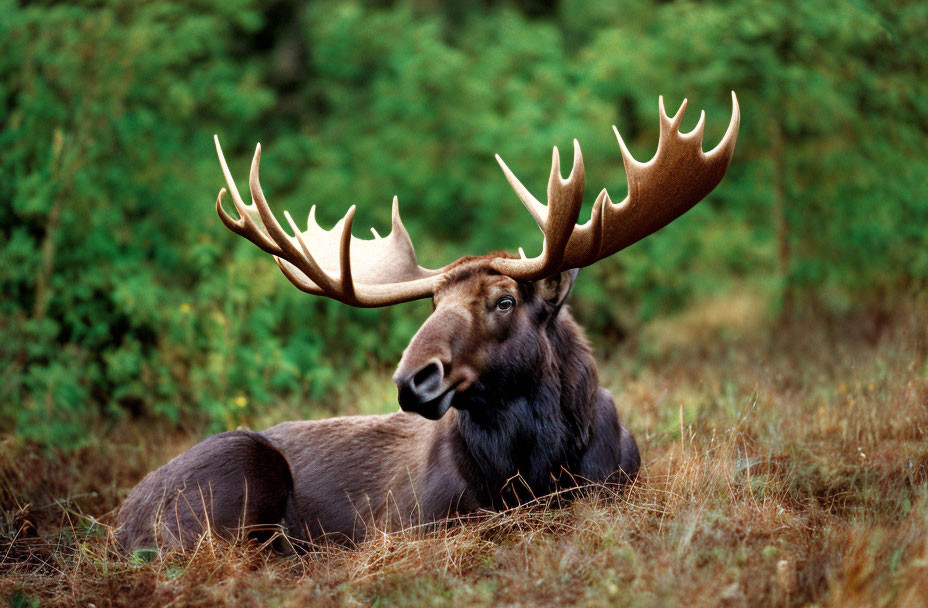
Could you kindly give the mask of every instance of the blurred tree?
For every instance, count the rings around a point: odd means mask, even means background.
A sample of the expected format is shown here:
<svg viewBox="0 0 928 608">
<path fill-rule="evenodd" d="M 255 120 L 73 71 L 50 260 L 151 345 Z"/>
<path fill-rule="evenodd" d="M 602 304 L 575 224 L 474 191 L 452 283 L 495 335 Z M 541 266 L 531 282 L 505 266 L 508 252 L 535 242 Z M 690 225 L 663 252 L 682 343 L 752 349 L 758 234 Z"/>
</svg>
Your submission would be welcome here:
<svg viewBox="0 0 928 608">
<path fill-rule="evenodd" d="M 3 99 L 0 170 L 0 223 L 3 227 L 5 263 L 0 273 L 4 365 L 11 380 L 2 388 L 4 423 L 13 423 L 24 435 L 51 442 L 77 443 L 95 402 L 112 414 L 117 402 L 135 403 L 162 396 L 177 399 L 163 382 L 170 373 L 156 353 L 171 325 L 179 320 L 174 313 L 197 274 L 190 250 L 201 230 L 189 220 L 207 221 L 207 208 L 190 213 L 189 191 L 208 193 L 187 158 L 193 145 L 191 124 L 202 122 L 240 122 L 254 119 L 268 104 L 272 95 L 258 84 L 256 64 L 231 58 L 227 42 L 236 32 L 260 25 L 259 15 L 243 3 L 217 2 L 193 8 L 186 4 L 113 2 L 104 7 L 35 4 L 23 7 L 7 2 L 0 10 L 4 15 L 0 69 Z"/>
</svg>

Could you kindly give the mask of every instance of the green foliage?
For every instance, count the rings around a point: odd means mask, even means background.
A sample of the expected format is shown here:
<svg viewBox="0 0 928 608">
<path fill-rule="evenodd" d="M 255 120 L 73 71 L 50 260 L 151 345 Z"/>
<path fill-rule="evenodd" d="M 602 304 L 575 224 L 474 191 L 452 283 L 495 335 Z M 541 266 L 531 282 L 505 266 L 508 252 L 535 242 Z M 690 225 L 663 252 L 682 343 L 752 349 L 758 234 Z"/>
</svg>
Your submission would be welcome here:
<svg viewBox="0 0 928 608">
<path fill-rule="evenodd" d="M 609 126 L 616 123 L 640 160 L 651 156 L 657 141 L 657 94 L 664 94 L 670 112 L 686 94 L 693 103 L 683 128 L 695 126 L 699 108 L 707 109 L 706 149 L 722 137 L 730 111 L 728 90 L 737 90 L 744 116 L 732 170 L 717 191 L 680 222 L 582 274 L 575 302 L 588 327 L 600 334 L 681 307 L 691 299 L 744 280 L 774 297 L 840 308 L 924 286 L 928 277 L 928 207 L 925 203 L 928 51 L 920 39 L 928 24 L 925 3 L 726 2 L 505 4 L 494 8 L 457 3 L 253 2 L 247 0 L 186 2 L 19 3 L 0 0 L 0 249 L 0 365 L 6 370 L 0 390 L 0 427 L 49 445 L 79 445 L 89 422 L 133 415 L 234 428 L 272 403 L 300 403 L 305 414 L 361 369 L 394 361 L 429 308 L 425 303 L 368 312 L 299 294 L 281 277 L 265 254 L 223 229 L 211 206 L 221 181 L 209 136 L 219 133 L 236 174 L 243 178 L 254 142 L 264 142 L 263 183 L 273 205 L 302 213 L 318 202 L 321 223 L 334 223 L 351 203 L 358 204 L 358 226 L 389 227 L 390 197 L 396 192 L 422 263 L 435 266 L 465 254 L 525 245 L 529 255 L 541 249 L 537 231 L 492 161 L 497 151 L 534 192 L 543 194 L 552 143 L 567 151 L 574 136 L 584 145 L 590 196 L 606 185 L 615 201 L 624 195 L 624 172 Z"/>
</svg>

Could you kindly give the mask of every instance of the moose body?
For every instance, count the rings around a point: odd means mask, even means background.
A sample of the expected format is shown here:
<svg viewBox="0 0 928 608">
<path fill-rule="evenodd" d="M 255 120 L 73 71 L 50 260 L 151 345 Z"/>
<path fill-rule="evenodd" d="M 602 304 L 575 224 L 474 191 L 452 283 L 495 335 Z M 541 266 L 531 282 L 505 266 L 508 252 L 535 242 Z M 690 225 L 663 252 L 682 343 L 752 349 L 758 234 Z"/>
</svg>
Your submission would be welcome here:
<svg viewBox="0 0 928 608">
<path fill-rule="evenodd" d="M 499 453 L 513 465 L 528 458 L 499 443 L 501 437 L 486 437 L 481 433 L 467 434 L 466 414 L 454 413 L 434 424 L 414 414 L 398 412 L 380 416 L 349 417 L 320 421 L 286 422 L 269 429 L 262 434 L 276 442 L 294 470 L 294 491 L 283 518 L 291 535 L 304 539 L 326 538 L 360 540 L 371 527 L 392 530 L 412 525 L 437 521 L 458 514 L 519 504 L 518 494 L 528 495 L 528 487 L 540 497 L 558 488 L 557 479 L 544 478 L 532 486 L 515 467 L 505 479 L 502 466 L 491 472 L 496 478 L 485 476 L 467 441 L 492 441 L 497 445 L 481 444 L 478 450 Z M 598 430 L 595 442 L 581 457 L 576 476 L 599 483 L 615 482 L 638 473 L 638 450 L 630 434 L 620 426 L 609 397 L 602 404 L 601 414 L 611 425 Z M 545 435 L 524 436 L 525 445 L 534 443 L 531 453 L 548 451 L 536 443 L 546 439 Z M 561 478 L 567 465 L 554 459 L 548 463 L 558 468 L 549 472 Z M 325 439 L 332 432 L 337 439 Z"/>
<path fill-rule="evenodd" d="M 740 114 L 733 94 L 733 116 L 722 143 L 707 154 L 701 151 L 702 118 L 693 133 L 678 133 L 685 105 L 670 119 L 661 106 L 661 141 L 654 159 L 642 165 L 633 159 L 619 136 L 630 184 L 628 199 L 614 206 L 603 189 L 595 202 L 590 223 L 575 227 L 582 201 L 584 172 L 578 143 L 574 142 L 574 168 L 563 180 L 555 147 L 546 206 L 537 201 L 498 158 L 507 177 L 545 235 L 542 255 L 531 259 L 499 253 L 461 259 L 437 271 L 419 267 L 393 198 L 393 231 L 388 237 L 363 240 L 350 235 L 354 209 L 330 232 L 317 227 L 312 211 L 307 231 L 301 232 L 287 213 L 294 236 L 286 234 L 270 211 L 258 181 L 260 146 L 253 161 L 250 182 L 253 205 L 243 203 L 217 143 L 220 162 L 240 218 L 230 218 L 217 199 L 217 210 L 225 225 L 273 255 L 286 276 L 300 289 L 357 306 L 383 306 L 431 295 L 435 308 L 406 349 L 394 375 L 401 411 L 388 415 L 343 417 L 317 421 L 285 422 L 261 432 L 235 431 L 212 436 L 148 475 L 131 492 L 119 510 L 117 539 L 125 547 L 189 548 L 205 532 L 232 533 L 243 529 L 260 538 L 281 522 L 296 540 L 362 540 L 371 529 L 393 530 L 482 509 L 499 509 L 584 483 L 621 484 L 636 477 L 640 463 L 637 444 L 619 421 L 611 395 L 599 386 L 596 365 L 585 336 L 565 304 L 578 270 L 648 235 L 692 207 L 720 181 L 731 160 Z"/>
<path fill-rule="evenodd" d="M 637 475 L 639 453 L 632 435 L 620 425 L 610 393 L 599 386 L 595 363 L 584 335 L 563 303 L 574 277 L 568 271 L 550 280 L 523 284 L 489 270 L 483 258 L 453 268 L 435 298 L 436 310 L 411 341 L 396 373 L 402 411 L 384 415 L 339 417 L 325 420 L 284 422 L 259 433 L 240 431 L 213 436 L 149 475 L 130 495 L 120 512 L 120 539 L 124 546 L 189 546 L 208 528 L 217 531 L 253 528 L 258 535 L 281 521 L 295 539 L 361 540 L 370 528 L 391 529 L 440 520 L 459 513 L 513 506 L 537 496 L 586 482 L 619 484 Z M 430 393 L 443 394 L 452 385 L 454 397 L 445 408 Z M 497 303 L 513 298 L 511 306 L 502 311 Z M 427 375 L 435 372 L 440 361 L 442 379 Z"/>
</svg>

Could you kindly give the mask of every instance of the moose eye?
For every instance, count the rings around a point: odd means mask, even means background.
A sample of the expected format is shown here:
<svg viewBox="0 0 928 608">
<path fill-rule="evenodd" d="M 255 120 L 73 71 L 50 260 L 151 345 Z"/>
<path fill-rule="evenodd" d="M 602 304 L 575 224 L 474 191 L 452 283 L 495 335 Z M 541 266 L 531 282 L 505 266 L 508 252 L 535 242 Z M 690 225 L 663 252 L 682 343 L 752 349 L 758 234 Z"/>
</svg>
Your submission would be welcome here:
<svg viewBox="0 0 928 608">
<path fill-rule="evenodd" d="M 515 299 L 511 296 L 507 295 L 502 297 L 497 301 L 496 306 L 498 310 L 503 311 L 507 311 L 513 307 L 515 303 Z"/>
</svg>

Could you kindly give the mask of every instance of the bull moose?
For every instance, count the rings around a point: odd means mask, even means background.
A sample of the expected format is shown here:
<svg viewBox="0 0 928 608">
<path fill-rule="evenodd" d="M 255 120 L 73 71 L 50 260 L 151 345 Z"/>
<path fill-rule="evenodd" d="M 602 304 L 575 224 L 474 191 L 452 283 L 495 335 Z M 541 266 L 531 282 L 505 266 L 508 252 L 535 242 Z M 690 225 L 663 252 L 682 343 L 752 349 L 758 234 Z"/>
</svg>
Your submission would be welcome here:
<svg viewBox="0 0 928 608">
<path fill-rule="evenodd" d="M 293 539 L 359 541 L 374 526 L 390 530 L 482 509 L 494 510 L 583 483 L 620 484 L 635 477 L 641 461 L 634 437 L 620 424 L 611 395 L 598 384 L 597 368 L 585 335 L 565 303 L 579 270 L 652 234 L 691 208 L 722 180 L 733 154 L 741 116 L 734 92 L 732 116 L 723 140 L 707 154 L 701 149 L 705 112 L 692 132 L 679 133 L 687 100 L 671 118 L 659 100 L 660 135 L 656 155 L 646 163 L 635 161 L 614 126 L 628 179 L 628 197 L 614 205 L 604 188 L 596 198 L 589 221 L 577 226 L 584 190 L 584 165 L 576 139 L 570 176 L 562 179 L 558 150 L 554 148 L 546 205 L 536 199 L 497 155 L 503 173 L 543 233 L 543 251 L 535 258 L 498 253 L 462 258 L 438 270 L 420 267 L 394 197 L 391 234 L 362 240 L 351 235 L 355 206 L 329 232 L 316 224 L 313 205 L 305 232 L 285 212 L 293 237 L 283 229 L 269 207 L 259 182 L 260 143 L 249 172 L 252 204 L 244 204 L 216 139 L 217 156 L 239 217 L 234 220 L 221 205 L 226 189 L 221 189 L 215 206 L 224 225 L 272 255 L 286 277 L 300 290 L 359 307 L 380 307 L 431 296 L 435 308 L 406 348 L 394 376 L 401 411 L 385 415 L 338 417 L 324 420 L 285 422 L 260 432 L 232 431 L 211 436 L 145 477 L 128 495 L 117 515 L 117 539 L 124 548 L 157 547 L 174 550 L 189 547 L 206 531 L 229 533 L 243 529 L 260 536 L 282 523 Z"/>
</svg>

